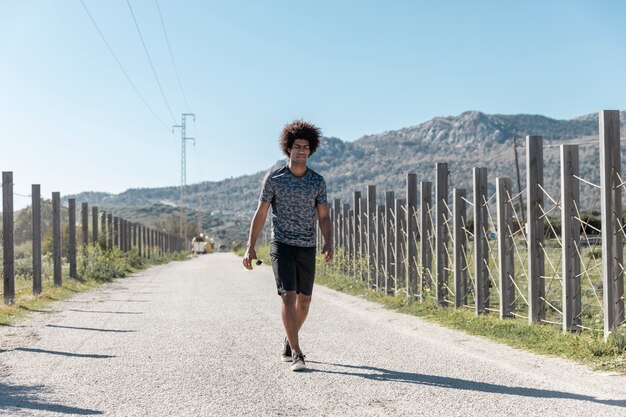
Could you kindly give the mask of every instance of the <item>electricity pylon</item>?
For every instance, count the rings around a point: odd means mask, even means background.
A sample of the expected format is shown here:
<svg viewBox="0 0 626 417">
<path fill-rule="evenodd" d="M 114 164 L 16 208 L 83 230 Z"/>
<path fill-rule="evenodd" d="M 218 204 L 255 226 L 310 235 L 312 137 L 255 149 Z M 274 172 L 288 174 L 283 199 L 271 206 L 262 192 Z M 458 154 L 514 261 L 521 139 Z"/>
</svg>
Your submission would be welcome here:
<svg viewBox="0 0 626 417">
<path fill-rule="evenodd" d="M 186 141 L 193 141 L 195 147 L 195 138 L 189 137 L 186 136 L 186 120 L 187 116 L 192 116 L 195 124 L 195 114 L 189 113 L 182 113 L 182 121 L 181 125 L 175 125 L 171 128 L 173 133 L 176 128 L 181 128 L 181 143 L 182 147 L 181 152 L 181 177 L 180 196 L 181 214 L 180 223 L 181 237 L 187 246 L 187 236 L 185 224 L 183 219 L 186 218 L 185 202 L 186 192 Z"/>
</svg>

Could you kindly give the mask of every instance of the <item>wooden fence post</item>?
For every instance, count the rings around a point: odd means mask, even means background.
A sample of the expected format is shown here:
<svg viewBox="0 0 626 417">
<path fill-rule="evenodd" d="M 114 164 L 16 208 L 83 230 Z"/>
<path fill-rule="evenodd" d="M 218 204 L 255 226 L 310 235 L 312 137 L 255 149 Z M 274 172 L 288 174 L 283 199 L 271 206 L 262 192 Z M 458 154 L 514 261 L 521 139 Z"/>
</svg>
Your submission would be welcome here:
<svg viewBox="0 0 626 417">
<path fill-rule="evenodd" d="M 355 276 L 359 276 L 359 280 L 362 280 L 361 261 L 361 215 L 361 191 L 354 191 L 353 196 L 353 222 L 352 227 L 353 231 L 352 236 L 352 242 L 354 254 L 353 270 Z"/>
<path fill-rule="evenodd" d="M 87 259 L 87 248 L 89 241 L 89 233 L 88 235 L 89 227 L 89 220 L 88 203 L 84 202 L 81 205 L 81 212 L 82 228 L 81 226 L 82 237 L 81 254 L 82 252 L 81 261 L 84 269 Z"/>
<path fill-rule="evenodd" d="M 121 247 L 124 252 L 128 252 L 128 223 L 126 219 L 121 218 L 120 221 L 120 237 Z"/>
<path fill-rule="evenodd" d="M 140 258 L 144 257 L 142 241 L 143 231 L 143 227 L 145 227 L 141 224 L 137 224 L 137 245 L 138 255 Z"/>
<path fill-rule="evenodd" d="M 335 243 L 336 247 L 342 247 L 343 243 L 341 239 L 340 221 L 341 207 L 341 199 L 334 199 L 333 212 L 334 217 L 332 218 L 333 226 L 333 235 L 335 238 Z"/>
<path fill-rule="evenodd" d="M 331 225 L 332 232 L 333 236 L 333 242 L 335 250 L 336 253 L 338 248 L 339 243 L 336 235 L 335 234 L 335 225 L 334 227 L 335 217 L 334 209 L 331 204 L 330 206 L 329 204 L 329 214 Z M 321 245 L 323 245 L 321 237 L 321 232 L 320 234 L 319 232 L 318 237 L 320 237 L 320 250 L 323 246 Z M 319 220 L 318 222 L 318 229 L 319 227 Z"/>
<path fill-rule="evenodd" d="M 602 257 L 603 283 L 604 331 L 605 340 L 624 320 L 624 302 L 623 255 L 622 206 L 621 189 L 622 185 L 621 174 L 620 121 L 619 111 L 609 110 L 602 110 L 599 115 L 599 121 L 601 180 Z"/>
<path fill-rule="evenodd" d="M 107 213 L 106 216 L 107 222 L 106 237 L 107 245 L 106 245 L 109 250 L 113 249 L 114 237 L 114 226 L 113 217 L 111 213 Z"/>
<path fill-rule="evenodd" d="M 126 228 L 126 239 L 127 251 L 131 250 L 133 246 L 133 240 L 132 242 L 133 236 L 133 225 L 131 221 L 127 220 L 125 220 Z"/>
<path fill-rule="evenodd" d="M 351 252 L 349 238 L 349 204 L 345 203 L 342 206 L 341 224 L 342 234 L 342 238 L 344 249 L 344 255 L 347 261 L 347 273 L 350 269 L 350 265 L 352 257 Z"/>
<path fill-rule="evenodd" d="M 158 255 L 158 251 L 156 250 L 155 243 L 155 231 L 152 229 L 149 230 L 150 251 L 152 258 L 159 256 Z"/>
<path fill-rule="evenodd" d="M 563 332 L 581 330 L 581 282 L 580 278 L 581 266 L 580 258 L 577 250 L 580 246 L 580 222 L 578 218 L 578 210 L 580 198 L 579 171 L 579 151 L 577 145 L 561 145 L 561 212 L 562 246 L 563 304 Z"/>
<path fill-rule="evenodd" d="M 345 204 L 341 203 L 340 204 L 338 215 L 338 241 L 339 241 L 344 253 L 344 257 L 347 257 L 347 246 L 345 240 L 345 214 L 344 212 Z"/>
<path fill-rule="evenodd" d="M 118 243 L 120 250 L 125 251 L 125 234 L 124 219 L 120 217 L 118 217 Z"/>
<path fill-rule="evenodd" d="M 3 209 L 2 213 L 3 221 L 3 275 L 4 303 L 7 305 L 13 305 L 15 302 L 15 285 L 14 244 L 14 218 L 13 187 L 13 172 L 2 172 L 3 202 Z"/>
<path fill-rule="evenodd" d="M 544 277 L 545 271 L 543 245 L 544 237 L 544 222 L 543 218 L 544 196 L 542 189 L 543 185 L 543 136 L 526 136 L 527 162 L 527 189 L 528 237 L 528 314 L 530 323 L 539 322 L 545 319 L 545 282 Z"/>
<path fill-rule="evenodd" d="M 376 291 L 385 290 L 385 225 L 385 205 L 377 205 L 377 211 L 376 222 L 377 226 L 376 235 L 376 258 L 377 262 L 376 279 Z"/>
<path fill-rule="evenodd" d="M 150 259 L 152 255 L 151 245 L 150 234 L 150 228 L 146 227 L 144 231 L 144 238 L 146 257 L 148 259 Z"/>
<path fill-rule="evenodd" d="M 455 307 L 461 307 L 467 304 L 468 283 L 467 264 L 467 240 L 465 231 L 467 207 L 466 200 L 466 189 L 453 189 L 453 210 L 454 208 L 453 223 L 454 255 L 454 272 L 455 294 Z"/>
<path fill-rule="evenodd" d="M 81 209 L 82 229 L 82 244 L 86 246 L 89 242 L 88 241 L 88 228 L 89 230 L 88 221 L 88 215 L 89 217 L 88 208 L 88 203 L 83 202 L 81 205 Z"/>
<path fill-rule="evenodd" d="M 407 233 L 407 240 L 406 245 L 407 249 L 406 256 L 407 272 L 406 270 L 407 284 L 407 291 L 409 296 L 415 296 L 417 293 L 417 273 L 418 269 L 417 250 L 418 231 L 417 218 L 417 176 L 414 172 L 407 174 L 407 211 L 406 215 Z"/>
<path fill-rule="evenodd" d="M 112 215 L 111 219 L 110 228 L 112 248 L 114 248 L 118 247 L 118 219 L 117 217 Z"/>
<path fill-rule="evenodd" d="M 100 224 L 99 241 L 103 249 L 107 249 L 107 242 L 108 238 L 107 227 L 107 215 L 106 211 L 102 210 L 100 214 Z"/>
<path fill-rule="evenodd" d="M 432 249 L 430 244 L 433 233 L 433 229 L 432 218 L 430 214 L 432 203 L 432 182 L 420 182 L 421 191 L 420 200 L 420 261 L 421 261 L 419 274 L 420 282 L 420 300 L 424 302 L 427 290 L 432 288 Z"/>
<path fill-rule="evenodd" d="M 61 219 L 60 192 L 52 192 L 52 206 L 53 228 L 53 267 L 54 287 L 62 287 L 62 268 L 61 227 Z"/>
<path fill-rule="evenodd" d="M 131 226 L 131 222 L 127 220 L 124 220 L 125 227 L 126 249 L 127 253 L 132 248 L 131 244 L 132 242 L 131 237 L 132 230 Z"/>
<path fill-rule="evenodd" d="M 76 230 L 76 201 L 73 197 L 68 199 L 69 235 L 69 249 L 68 254 L 69 268 L 69 276 L 72 278 L 77 278 L 77 267 L 76 263 L 77 253 Z"/>
<path fill-rule="evenodd" d="M 123 252 L 127 252 L 128 248 L 128 234 L 127 223 L 128 223 L 126 219 L 120 218 L 120 244 Z"/>
<path fill-rule="evenodd" d="M 123 252 L 125 251 L 125 236 L 124 219 L 120 217 L 118 217 L 118 245 L 119 249 Z"/>
<path fill-rule="evenodd" d="M 367 234 L 368 226 L 367 201 L 367 197 L 361 197 L 360 202 L 360 234 L 359 238 L 360 244 L 360 270 L 361 278 L 362 282 L 366 283 L 368 275 L 368 232 Z"/>
<path fill-rule="evenodd" d="M 510 200 L 512 192 L 512 178 L 504 177 L 502 178 L 496 178 L 497 223 L 499 266 L 500 306 L 500 318 L 513 317 L 513 313 L 515 309 L 514 262 L 514 246 L 512 234 L 512 201 Z"/>
<path fill-rule="evenodd" d="M 447 163 L 436 163 L 436 199 L 435 203 L 436 215 L 435 242 L 436 242 L 436 270 L 437 278 L 436 285 L 437 301 L 440 306 L 447 307 L 448 289 L 447 291 L 448 273 L 448 257 L 446 248 L 447 244 L 447 220 L 448 216 L 447 212 L 448 192 L 448 168 Z"/>
<path fill-rule="evenodd" d="M 385 234 L 384 238 L 385 244 L 384 243 L 385 248 L 384 252 L 385 256 L 384 270 L 385 284 L 385 293 L 389 295 L 393 294 L 396 278 L 394 275 L 395 255 L 393 250 L 395 242 L 394 217 L 395 216 L 394 209 L 395 202 L 394 191 L 386 191 L 385 210 L 385 228 L 384 226 Z"/>
<path fill-rule="evenodd" d="M 474 191 L 473 195 L 474 215 L 474 251 L 475 287 L 475 311 L 477 315 L 488 312 L 489 304 L 489 281 L 488 264 L 489 260 L 488 231 L 488 215 L 486 203 L 488 199 L 487 194 L 487 168 L 479 167 L 474 167 L 473 172 Z"/>
<path fill-rule="evenodd" d="M 144 248 L 146 258 L 149 259 L 151 258 L 150 236 L 150 230 L 148 227 L 144 227 L 143 234 L 144 232 L 144 242 L 145 250 Z M 183 242 L 184 244 L 187 242 Z"/>
<path fill-rule="evenodd" d="M 117 242 L 118 248 L 122 251 L 124 251 L 124 235 L 123 220 L 121 217 L 117 217 Z"/>
<path fill-rule="evenodd" d="M 406 215 L 406 203 L 404 199 L 395 199 L 395 228 L 395 240 L 394 244 L 395 248 L 395 269 L 395 294 L 401 289 L 408 293 L 406 285 L 406 244 L 407 240 L 406 225 L 407 216 Z"/>
<path fill-rule="evenodd" d="M 315 221 L 316 239 L 316 249 L 318 252 L 322 250 L 322 245 L 321 241 L 322 239 L 321 234 L 321 230 L 319 226 L 319 221 L 316 217 Z M 329 215 L 332 220 L 332 211 L 329 207 Z"/>
<path fill-rule="evenodd" d="M 367 223 L 367 241 L 368 259 L 367 282 L 369 289 L 377 285 L 377 241 L 376 236 L 377 222 L 376 185 L 369 185 L 367 195 L 367 214 L 368 218 Z"/>
<path fill-rule="evenodd" d="M 348 220 L 346 224 L 347 228 L 347 237 L 349 261 L 348 266 L 348 270 L 350 274 L 354 275 L 355 267 L 355 263 L 354 238 L 355 234 L 354 233 L 354 221 L 355 217 L 354 214 L 354 210 L 349 209 L 347 215 Z"/>
<path fill-rule="evenodd" d="M 119 247 L 124 253 L 126 250 L 126 234 L 125 221 L 123 218 L 119 218 L 118 232 L 119 234 Z"/>
<path fill-rule="evenodd" d="M 99 242 L 99 236 L 98 219 L 99 221 L 98 207 L 93 205 L 92 210 L 92 241 L 94 245 L 98 244 Z"/>
<path fill-rule="evenodd" d="M 32 201 L 32 250 L 33 272 L 33 295 L 38 296 L 42 291 L 42 249 L 41 226 L 41 205 L 40 184 L 33 184 L 31 193 Z"/>
</svg>

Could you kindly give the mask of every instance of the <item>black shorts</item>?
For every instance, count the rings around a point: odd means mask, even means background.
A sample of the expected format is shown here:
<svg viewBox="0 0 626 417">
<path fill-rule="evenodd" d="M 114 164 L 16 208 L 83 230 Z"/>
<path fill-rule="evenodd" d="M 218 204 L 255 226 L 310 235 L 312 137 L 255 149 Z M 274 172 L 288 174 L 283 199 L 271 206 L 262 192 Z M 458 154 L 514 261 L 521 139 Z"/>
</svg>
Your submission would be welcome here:
<svg viewBox="0 0 626 417">
<path fill-rule="evenodd" d="M 299 247 L 277 242 L 271 242 L 270 253 L 278 294 L 282 296 L 285 292 L 292 291 L 306 295 L 312 295 L 315 274 L 316 256 L 316 247 Z"/>
</svg>

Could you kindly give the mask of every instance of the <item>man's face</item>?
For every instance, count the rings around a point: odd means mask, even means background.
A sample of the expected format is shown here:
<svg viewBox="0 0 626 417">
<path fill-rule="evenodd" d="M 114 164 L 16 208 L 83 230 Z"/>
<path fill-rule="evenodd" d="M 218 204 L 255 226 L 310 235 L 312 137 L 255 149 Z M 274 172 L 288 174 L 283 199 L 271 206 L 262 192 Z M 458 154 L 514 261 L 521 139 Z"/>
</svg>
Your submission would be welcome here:
<svg viewBox="0 0 626 417">
<path fill-rule="evenodd" d="M 290 150 L 289 158 L 291 162 L 298 163 L 306 163 L 307 160 L 311 152 L 310 153 L 309 141 L 302 139 L 296 139 L 293 144 Z"/>
</svg>

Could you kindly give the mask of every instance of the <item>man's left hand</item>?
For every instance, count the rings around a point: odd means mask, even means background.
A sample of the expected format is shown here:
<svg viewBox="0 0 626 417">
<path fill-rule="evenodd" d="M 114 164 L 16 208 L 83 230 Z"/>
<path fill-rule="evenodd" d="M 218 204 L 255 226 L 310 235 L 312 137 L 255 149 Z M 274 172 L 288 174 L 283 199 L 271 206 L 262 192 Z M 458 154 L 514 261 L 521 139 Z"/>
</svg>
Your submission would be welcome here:
<svg viewBox="0 0 626 417">
<path fill-rule="evenodd" d="M 328 263 L 332 262 L 334 253 L 332 245 L 326 244 L 325 244 L 322 251 L 325 255 L 325 262 Z"/>
</svg>

